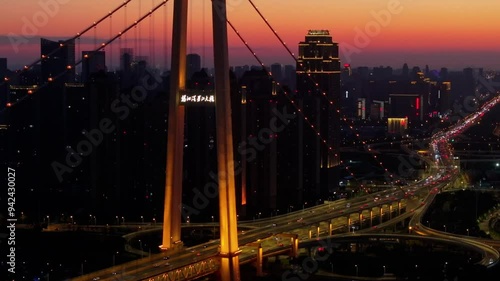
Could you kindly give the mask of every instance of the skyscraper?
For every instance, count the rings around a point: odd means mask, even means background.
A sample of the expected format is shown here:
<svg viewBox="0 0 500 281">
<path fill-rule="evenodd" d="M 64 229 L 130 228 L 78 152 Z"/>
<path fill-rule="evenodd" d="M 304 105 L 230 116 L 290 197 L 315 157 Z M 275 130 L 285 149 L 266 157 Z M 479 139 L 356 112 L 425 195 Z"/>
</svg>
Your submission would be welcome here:
<svg viewBox="0 0 500 281">
<path fill-rule="evenodd" d="M 308 118 L 308 122 L 304 121 L 299 122 L 299 150 L 299 170 L 303 170 L 303 179 L 298 181 L 303 183 L 303 192 L 317 198 L 326 192 L 332 185 L 331 168 L 339 164 L 340 126 L 340 62 L 338 54 L 338 43 L 334 42 L 328 30 L 309 30 L 304 41 L 299 43 L 299 54 L 296 67 L 299 108 L 302 108 L 304 115 Z M 309 128 L 309 124 L 315 128 Z"/>
<path fill-rule="evenodd" d="M 7 100 L 8 87 L 8 83 L 4 83 L 4 80 L 6 76 L 7 72 L 7 59 L 5 58 L 0 58 L 0 109 L 2 109 L 5 107 Z M 1 123 L 3 121 L 1 120 L 0 120 Z"/>
<path fill-rule="evenodd" d="M 279 98 L 276 91 L 275 81 L 269 78 L 265 69 L 251 70 L 244 73 L 239 82 L 240 86 L 241 101 L 238 110 L 234 112 L 235 123 L 240 125 L 236 131 L 240 133 L 241 139 L 238 143 L 238 160 L 242 166 L 241 178 L 242 182 L 242 204 L 247 209 L 242 209 L 242 213 L 255 212 L 253 213 L 274 211 L 278 209 L 281 199 L 286 199 L 284 189 L 280 199 L 278 192 L 278 152 L 278 131 L 270 134 L 268 129 L 270 122 L 275 116 Z M 247 144 L 255 142 L 265 144 L 256 149 L 249 149 Z M 281 163 L 286 161 L 284 156 Z"/>
<path fill-rule="evenodd" d="M 89 78 L 91 74 L 96 73 L 102 71 L 106 71 L 105 58 L 105 52 L 103 51 L 83 51 L 82 54 L 83 61 L 82 64 L 82 81 L 80 82 L 86 83 Z"/>
<path fill-rule="evenodd" d="M 186 79 L 190 80 L 195 72 L 197 72 L 201 70 L 201 59 L 200 55 L 196 54 L 188 54 L 186 57 L 187 60 L 186 65 L 187 63 L 187 68 Z"/>
<path fill-rule="evenodd" d="M 75 62 L 75 46 L 74 41 L 52 41 L 41 37 L 41 69 L 42 83 L 54 80 L 54 82 L 64 83 L 69 82 L 75 82 L 75 72 L 74 68 Z"/>
<path fill-rule="evenodd" d="M 133 50 L 132 48 L 121 48 L 120 51 L 120 70 L 125 73 L 130 73 L 131 71 L 131 67 L 133 59 L 134 59 Z"/>
<path fill-rule="evenodd" d="M 278 63 L 275 63 L 271 65 L 271 72 L 273 76 L 274 79 L 279 82 L 283 82 L 283 67 L 282 65 Z"/>
<path fill-rule="evenodd" d="M 3 81 L 7 73 L 7 58 L 0 58 L 0 81 Z"/>
</svg>

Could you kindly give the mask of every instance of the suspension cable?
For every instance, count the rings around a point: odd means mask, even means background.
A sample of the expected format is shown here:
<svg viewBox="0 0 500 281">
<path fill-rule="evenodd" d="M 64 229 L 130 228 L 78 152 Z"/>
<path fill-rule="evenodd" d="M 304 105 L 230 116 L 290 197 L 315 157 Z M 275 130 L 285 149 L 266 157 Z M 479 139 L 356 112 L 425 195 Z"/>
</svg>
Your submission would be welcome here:
<svg viewBox="0 0 500 281">
<path fill-rule="evenodd" d="M 152 13 L 153 13 L 170 0 L 163 0 L 162 3 L 156 6 L 147 13 L 141 17 L 132 24 L 128 26 L 116 35 L 109 39 L 98 47 L 93 50 L 89 52 L 89 56 L 86 58 L 90 58 L 94 54 L 100 51 L 120 37 L 134 27 L 135 27 Z M 15 103 L 10 103 L 9 108 L 14 106 L 19 103 L 46 87 L 51 83 L 62 77 L 66 74 L 68 70 L 73 69 L 77 66 L 83 62 L 83 57 L 71 65 L 68 65 L 66 70 L 54 76 L 52 76 L 50 81 L 44 81 L 44 83 L 35 89 L 29 94 L 22 97 Z"/>
</svg>

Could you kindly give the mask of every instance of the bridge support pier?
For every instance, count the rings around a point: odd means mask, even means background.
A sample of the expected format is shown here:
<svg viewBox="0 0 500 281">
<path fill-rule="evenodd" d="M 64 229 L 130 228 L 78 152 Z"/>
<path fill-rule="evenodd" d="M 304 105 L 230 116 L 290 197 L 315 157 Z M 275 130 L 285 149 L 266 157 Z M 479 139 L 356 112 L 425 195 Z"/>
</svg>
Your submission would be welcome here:
<svg viewBox="0 0 500 281">
<path fill-rule="evenodd" d="M 328 236 L 329 236 L 333 235 L 332 230 L 333 232 L 333 225 L 330 221 L 328 224 L 328 230 L 329 228 L 328 232 Z"/>
<path fill-rule="evenodd" d="M 317 238 L 321 237 L 320 236 L 320 227 L 318 224 L 317 231 Z"/>
<path fill-rule="evenodd" d="M 398 201 L 398 215 L 401 215 L 401 205 L 402 207 L 401 201 Z"/>
<path fill-rule="evenodd" d="M 389 204 L 389 219 L 392 219 L 392 215 L 393 209 L 392 202 L 390 206 Z"/>
<path fill-rule="evenodd" d="M 312 230 L 311 229 L 308 231 L 308 235 L 309 239 L 312 239 Z"/>
<path fill-rule="evenodd" d="M 347 216 L 347 220 L 348 232 L 352 231 L 351 230 L 351 223 L 350 214 L 348 218 Z"/>
<path fill-rule="evenodd" d="M 363 215 L 361 211 L 359 214 L 359 219 L 358 217 L 359 223 L 359 228 L 362 229 L 363 225 Z"/>
<path fill-rule="evenodd" d="M 299 246 L 299 239 L 297 234 L 295 237 L 292 237 L 292 253 L 291 253 L 293 258 L 297 258 L 299 253 L 298 244 Z"/>
<path fill-rule="evenodd" d="M 379 212 L 379 216 L 380 224 L 383 223 L 383 206 L 384 205 L 380 206 Z"/>
<path fill-rule="evenodd" d="M 278 235 L 284 237 L 289 237 L 291 240 L 291 246 L 290 257 L 296 258 L 298 255 L 298 247 L 299 241 L 298 234 L 288 234 L 284 233 Z"/>
<path fill-rule="evenodd" d="M 258 277 L 262 277 L 263 275 L 263 251 L 262 246 L 260 242 L 255 242 L 257 243 L 251 243 L 247 245 L 252 246 L 258 247 L 257 248 L 257 252 L 256 269 L 256 274 Z"/>
<path fill-rule="evenodd" d="M 373 225 L 373 209 L 370 209 L 370 227 L 374 226 Z"/>
</svg>

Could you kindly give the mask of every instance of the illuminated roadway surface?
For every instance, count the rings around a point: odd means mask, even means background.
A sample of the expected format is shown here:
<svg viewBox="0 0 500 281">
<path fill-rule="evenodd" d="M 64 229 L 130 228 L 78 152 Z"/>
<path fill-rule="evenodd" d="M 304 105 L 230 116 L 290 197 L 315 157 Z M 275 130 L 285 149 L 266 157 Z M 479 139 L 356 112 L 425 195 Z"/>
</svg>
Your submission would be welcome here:
<svg viewBox="0 0 500 281">
<path fill-rule="evenodd" d="M 500 97 L 496 96 L 491 100 L 486 103 L 476 112 L 469 115 L 456 125 L 442 132 L 437 133 L 433 138 L 431 142 L 431 146 L 434 152 L 434 157 L 440 167 L 447 167 L 447 175 L 450 180 L 443 182 L 439 189 L 432 190 L 425 201 L 424 206 L 415 212 L 415 214 L 410 222 L 411 231 L 417 234 L 442 238 L 459 241 L 468 245 L 474 245 L 482 251 L 483 259 L 480 264 L 487 266 L 491 266 L 497 263 L 499 258 L 500 241 L 484 239 L 472 238 L 470 236 L 456 235 L 432 229 L 422 224 L 421 221 L 423 215 L 440 189 L 446 187 L 457 174 L 454 167 L 452 149 L 447 141 L 460 134 L 478 122 L 483 115 L 500 102 Z"/>
<path fill-rule="evenodd" d="M 498 249 L 499 243 L 445 233 L 426 227 L 420 223 L 422 215 L 440 189 L 452 181 L 456 175 L 451 148 L 447 141 L 472 126 L 490 109 L 500 101 L 498 96 L 485 104 L 476 112 L 464 118 L 462 122 L 434 135 L 431 142 L 431 156 L 435 161 L 430 168 L 434 172 L 432 176 L 411 185 L 379 192 L 348 200 L 341 200 L 328 203 L 282 215 L 269 218 L 245 222 L 239 222 L 241 226 L 256 228 L 238 234 L 241 252 L 239 261 L 243 264 L 256 258 L 256 246 L 245 246 L 250 243 L 260 241 L 264 250 L 264 256 L 270 253 L 275 254 L 279 252 L 287 253 L 290 249 L 290 239 L 274 236 L 281 233 L 295 233 L 299 235 L 299 240 L 305 239 L 317 236 L 317 227 L 320 227 L 320 235 L 328 232 L 327 222 L 332 222 L 334 231 L 340 228 L 346 228 L 348 215 L 351 219 L 351 226 L 359 224 L 359 213 L 363 213 L 363 225 L 370 224 L 370 210 L 373 210 L 373 226 L 379 224 L 379 209 L 382 205 L 384 215 L 389 212 L 389 206 L 393 207 L 393 213 L 397 215 L 398 202 L 402 202 L 402 207 L 408 209 L 402 215 L 380 225 L 382 227 L 412 216 L 411 224 L 412 232 L 416 234 L 432 236 L 451 241 L 458 241 L 475 248 L 483 254 L 482 265 L 491 266 L 497 263 L 499 258 Z M 177 253 L 163 253 L 139 260 L 79 277 L 72 280 L 93 280 L 97 277 L 101 280 L 140 280 L 159 275 L 168 271 L 175 272 L 179 267 L 184 269 L 176 271 L 181 274 L 187 265 L 194 264 L 201 261 L 206 261 L 205 267 L 213 266 L 214 270 L 208 270 L 206 274 L 214 272 L 218 265 L 218 239 L 204 244 L 181 250 Z M 417 197 L 421 194 L 427 197 L 420 201 Z M 365 232 L 376 227 L 369 227 L 359 231 Z M 177 276 L 174 280 L 187 280 Z M 198 277 L 202 276 L 203 272 L 199 270 Z M 170 254 L 169 260 L 163 258 Z M 484 244 L 490 242 L 492 246 Z"/>
</svg>

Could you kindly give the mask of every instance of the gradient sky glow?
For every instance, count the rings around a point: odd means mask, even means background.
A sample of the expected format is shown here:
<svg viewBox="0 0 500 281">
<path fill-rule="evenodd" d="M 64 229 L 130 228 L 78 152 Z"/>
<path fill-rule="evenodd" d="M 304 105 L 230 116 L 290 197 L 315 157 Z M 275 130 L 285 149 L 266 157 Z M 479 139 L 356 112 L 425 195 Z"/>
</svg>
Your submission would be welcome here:
<svg viewBox="0 0 500 281">
<path fill-rule="evenodd" d="M 500 70 L 500 1 L 496 0 L 353 0 L 349 1 L 327 0 L 254 0 L 255 3 L 295 54 L 298 42 L 303 40 L 308 29 L 328 29 L 342 48 L 341 57 L 342 62 L 350 62 L 354 67 L 362 65 L 372 66 L 387 65 L 399 68 L 406 62 L 411 66 L 416 65 L 423 67 L 426 63 L 434 70 L 445 66 L 455 70 L 470 66 Z M 40 56 L 39 38 L 64 39 L 74 35 L 119 5 L 123 0 L 24 0 L 20 1 L 2 1 L 2 17 L 0 21 L 0 57 L 8 57 L 10 69 L 30 63 Z M 173 0 L 169 0 L 166 7 L 157 11 L 152 20 L 145 20 L 137 30 L 132 30 L 122 39 L 106 49 L 106 57 L 114 56 L 113 61 L 108 61 L 108 67 L 116 68 L 120 46 L 133 48 L 136 55 L 149 56 L 156 66 L 162 67 L 169 62 L 172 10 Z M 267 66 L 277 61 L 284 64 L 295 64 L 292 59 L 246 0 L 228 0 L 228 17 Z M 205 53 L 204 66 L 212 65 L 210 0 L 191 0 L 188 41 L 188 52 Z M 118 12 L 112 19 L 104 22 L 95 30 L 96 42 L 100 44 L 123 29 L 126 23 L 132 23 L 154 5 L 160 4 L 163 0 L 136 0 L 131 2 L 125 11 Z M 258 64 L 229 28 L 231 65 Z M 89 50 L 94 47 L 94 31 L 92 30 L 83 37 L 77 45 L 77 51 Z M 60 3 L 55 13 L 47 14 L 38 3 Z M 18 34 L 23 39 L 17 49 L 11 45 L 11 34 Z M 35 29 L 34 36 L 25 33 L 30 22 Z M 372 32 L 363 39 L 360 34 L 368 26 Z M 385 22 L 376 20 L 376 14 L 386 15 Z M 388 12 L 388 5 L 394 5 L 393 13 Z M 154 34 L 152 41 L 150 34 Z"/>
</svg>

